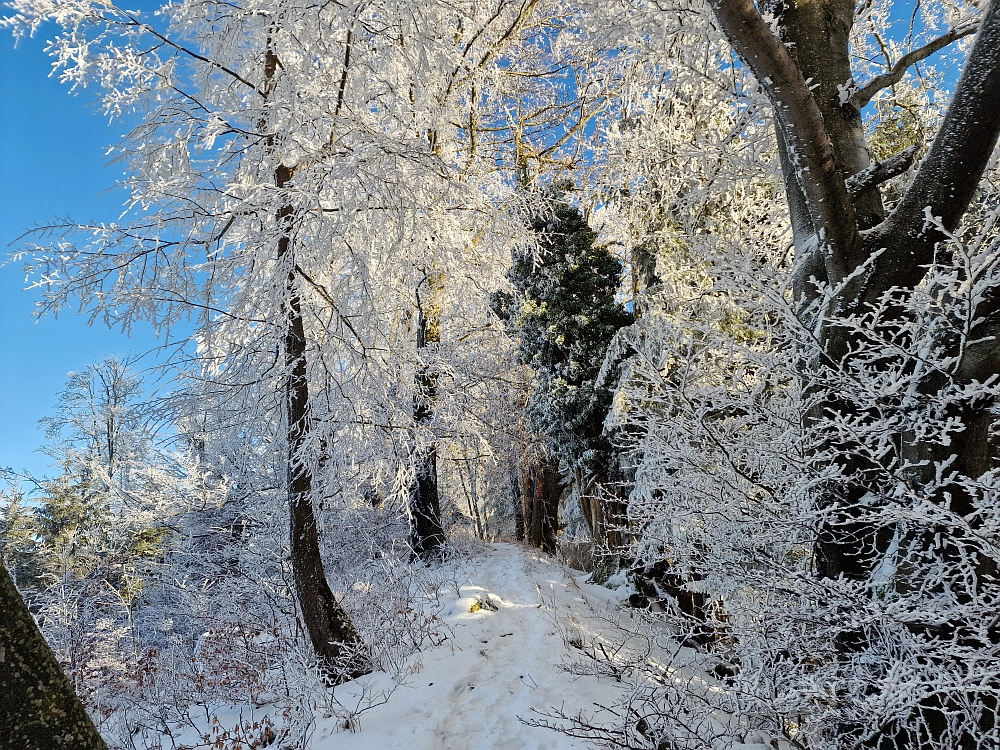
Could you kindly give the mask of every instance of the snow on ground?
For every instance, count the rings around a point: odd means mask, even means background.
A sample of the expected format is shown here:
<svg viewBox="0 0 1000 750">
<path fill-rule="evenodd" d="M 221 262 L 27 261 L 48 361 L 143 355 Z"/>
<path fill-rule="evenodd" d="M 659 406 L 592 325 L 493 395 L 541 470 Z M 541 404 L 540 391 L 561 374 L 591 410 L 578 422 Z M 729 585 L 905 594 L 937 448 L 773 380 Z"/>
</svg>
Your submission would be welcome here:
<svg viewBox="0 0 1000 750">
<path fill-rule="evenodd" d="M 536 713 L 561 708 L 570 714 L 613 703 L 621 687 L 614 679 L 574 675 L 560 669 L 571 652 L 553 618 L 553 607 L 563 621 L 583 622 L 620 601 L 622 595 L 600 586 L 584 583 L 587 574 L 574 571 L 537 553 L 512 544 L 492 544 L 480 558 L 466 563 L 459 597 L 453 588 L 441 616 L 451 635 L 442 645 L 426 649 L 412 657 L 413 672 L 398 684 L 385 674 L 370 675 L 337 688 L 336 695 L 342 706 L 355 706 L 382 692 L 388 700 L 357 715 L 346 730 L 343 716 L 320 720 L 310 746 L 315 750 L 463 750 L 472 746 L 497 750 L 558 750 L 588 747 L 587 743 L 544 728 L 526 726 L 520 719 L 542 718 Z M 481 597 L 488 597 L 498 608 L 470 611 Z"/>
</svg>

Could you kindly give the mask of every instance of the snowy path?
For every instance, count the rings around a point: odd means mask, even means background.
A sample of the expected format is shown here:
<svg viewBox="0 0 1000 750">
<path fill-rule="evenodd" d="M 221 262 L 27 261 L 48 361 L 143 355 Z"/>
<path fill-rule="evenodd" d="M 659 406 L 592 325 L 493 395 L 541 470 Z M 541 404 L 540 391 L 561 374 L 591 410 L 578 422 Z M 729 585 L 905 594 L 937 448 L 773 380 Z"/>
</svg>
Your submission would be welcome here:
<svg viewBox="0 0 1000 750">
<path fill-rule="evenodd" d="M 584 619 L 593 605 L 611 604 L 621 597 L 605 588 L 579 583 L 584 574 L 568 575 L 567 569 L 512 544 L 493 545 L 483 559 L 470 563 L 459 599 L 452 590 L 444 618 L 455 635 L 441 646 L 428 648 L 414 657 L 422 666 L 393 692 L 386 703 L 360 714 L 355 732 L 339 731 L 333 719 L 320 723 L 312 743 L 313 750 L 463 750 L 472 746 L 501 750 L 557 750 L 587 747 L 585 743 L 545 729 L 525 726 L 519 719 L 536 717 L 532 710 L 545 711 L 563 706 L 570 713 L 593 708 L 593 702 L 612 703 L 617 692 L 615 681 L 570 675 L 558 668 L 568 650 L 541 601 L 555 599 L 562 615 L 572 613 Z M 350 704 L 362 685 L 384 690 L 393 684 L 386 675 L 374 675 L 338 688 L 338 696 L 344 704 Z M 469 612 L 477 596 L 489 593 L 498 610 Z"/>
</svg>

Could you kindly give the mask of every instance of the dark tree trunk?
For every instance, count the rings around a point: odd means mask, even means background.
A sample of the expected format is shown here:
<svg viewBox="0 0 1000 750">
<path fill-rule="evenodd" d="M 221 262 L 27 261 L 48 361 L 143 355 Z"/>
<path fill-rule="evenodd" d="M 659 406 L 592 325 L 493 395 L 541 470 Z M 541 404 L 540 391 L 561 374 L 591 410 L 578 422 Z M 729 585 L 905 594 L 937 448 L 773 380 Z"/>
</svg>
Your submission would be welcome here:
<svg viewBox="0 0 1000 750">
<path fill-rule="evenodd" d="M 278 212 L 277 219 L 282 231 L 278 244 L 278 261 L 288 264 L 285 333 L 285 401 L 287 417 L 287 488 L 290 513 L 290 550 L 294 584 L 303 622 L 321 667 L 332 682 L 355 678 L 369 671 L 360 637 L 349 617 L 335 597 L 326 579 L 319 544 L 319 533 L 312 503 L 313 489 L 313 473 L 306 457 L 306 446 L 309 428 L 309 395 L 306 354 L 306 340 L 295 264 L 291 254 L 290 225 L 293 214 L 293 206 L 284 206 Z M 276 187 L 283 188 L 292 177 L 293 170 L 282 165 L 276 171 Z"/>
<path fill-rule="evenodd" d="M 38 628 L 4 566 L 0 562 L 0 750 L 108 750 L 106 746 Z"/>
<path fill-rule="evenodd" d="M 925 206 L 949 229 L 955 229 L 967 208 L 1000 134 L 1000 109 L 994 105 L 1000 95 L 1000 4 L 994 0 L 984 16 L 981 32 L 938 135 L 905 196 L 887 217 L 876 184 L 851 197 L 846 190 L 846 178 L 870 166 L 859 109 L 874 93 L 868 90 L 843 103 L 838 86 L 852 78 L 847 42 L 854 19 L 854 0 L 819 0 L 807 3 L 790 0 L 769 0 L 761 5 L 776 16 L 784 45 L 780 45 L 749 0 L 711 0 L 712 7 L 739 54 L 749 63 L 775 103 L 775 125 L 798 255 L 796 296 L 808 303 L 816 299 L 816 288 L 807 277 L 836 284 L 881 250 L 872 272 L 847 285 L 836 302 L 841 311 L 857 310 L 875 302 L 890 286 L 913 288 L 923 277 L 941 233 L 924 227 Z M 865 580 L 888 542 L 885 534 L 853 518 L 858 500 L 867 490 L 864 477 L 878 471 L 850 455 L 849 446 L 843 446 L 843 473 L 850 482 L 830 494 L 834 517 L 817 542 L 817 567 L 822 576 Z M 964 353 L 971 364 L 967 381 L 987 379 L 997 368 L 995 335 L 998 295 L 993 295 L 976 311 L 983 322 L 969 339 L 979 340 Z M 850 333 L 826 326 L 821 332 L 822 366 L 839 366 L 857 346 Z M 824 413 L 855 414 L 855 404 L 827 400 L 815 406 L 807 421 L 815 425 Z M 960 417 L 976 420 L 985 407 L 979 404 Z M 801 163 L 795 168 L 788 157 L 790 142 Z M 980 366 L 988 358 L 975 351 L 977 345 L 990 350 L 989 366 Z M 821 233 L 826 244 L 809 242 Z M 806 389 L 812 388 L 806 371 Z M 926 449 L 912 446 L 918 454 Z"/>
<path fill-rule="evenodd" d="M 426 561 L 439 558 L 445 541 L 445 533 L 442 527 L 438 483 L 436 443 L 423 445 L 418 441 L 411 455 L 415 475 L 409 491 L 409 508 L 411 523 L 411 545 L 414 556 Z M 443 287 L 442 274 L 432 273 L 427 275 L 428 297 L 425 303 L 417 294 L 417 323 L 416 346 L 419 357 L 428 346 L 440 344 L 440 322 Z M 437 393 L 437 374 L 427 363 L 419 361 L 415 375 L 413 403 L 413 419 L 416 430 L 427 427 L 432 422 Z"/>
<path fill-rule="evenodd" d="M 541 549 L 550 554 L 554 554 L 557 549 L 558 517 L 558 508 L 562 487 L 557 461 L 550 458 L 529 467 L 525 475 L 524 514 L 527 541 L 531 545 Z"/>
<path fill-rule="evenodd" d="M 435 444 L 426 447 L 415 449 L 412 458 L 414 465 L 415 476 L 410 489 L 409 503 L 411 518 L 411 545 L 415 556 L 425 561 L 437 558 L 445 541 L 445 536 L 440 516 L 440 504 L 437 480 L 437 457 Z"/>
<path fill-rule="evenodd" d="M 940 567 L 955 571 L 966 569 L 971 561 L 976 579 L 971 587 L 966 582 L 954 589 L 947 578 L 934 584 L 934 590 L 943 597 L 954 597 L 960 604 L 969 605 L 985 584 L 997 581 L 997 561 L 971 540 L 968 534 L 942 523 L 920 527 L 903 536 L 899 546 L 908 552 L 908 560 L 920 560 L 929 568 Z M 951 459 L 951 468 L 960 476 L 976 479 L 996 467 L 989 439 L 993 415 L 990 409 L 992 402 L 985 401 L 951 409 L 950 416 L 965 428 L 952 436 L 949 445 L 923 443 L 905 435 L 904 451 L 908 460 L 926 462 L 916 480 L 926 486 L 935 484 L 935 466 Z M 985 734 L 996 726 L 998 711 L 997 695 L 1000 685 L 994 682 L 981 685 L 981 693 L 963 695 L 961 701 L 933 694 L 919 701 L 914 709 L 922 721 L 882 743 L 886 748 L 917 748 L 943 740 L 958 750 L 976 750 L 983 745 L 968 733 L 949 730 L 948 716 L 965 714 L 972 705 L 980 710 L 979 727 Z M 1000 641 L 1000 628 L 996 620 L 984 630 L 960 618 L 909 623 L 913 638 L 930 643 L 952 643 L 955 648 L 968 653 L 990 653 Z M 935 502 L 949 508 L 954 515 L 969 521 L 975 537 L 979 535 L 978 508 L 984 498 L 971 495 L 968 487 L 955 483 L 947 483 L 934 493 Z M 900 593 L 907 594 L 928 585 L 926 573 L 908 562 L 901 567 L 895 586 Z"/>
<path fill-rule="evenodd" d="M 848 47 L 856 3 L 852 0 L 762 0 L 760 8 L 774 16 L 781 36 L 780 42 L 751 0 L 709 0 L 721 27 L 773 101 L 776 131 L 797 252 L 796 294 L 810 314 L 820 316 L 817 287 L 809 278 L 843 287 L 829 306 L 834 316 L 872 309 L 889 289 L 912 290 L 922 282 L 943 234 L 924 220 L 928 213 L 938 218 L 944 231 L 954 231 L 968 209 L 1000 134 L 1000 0 L 992 0 L 983 15 L 977 39 L 934 142 L 902 197 L 887 216 L 875 181 L 857 193 L 848 192 L 847 179 L 870 167 L 860 112 L 875 93 L 899 80 L 907 67 L 976 29 L 972 25 L 952 30 L 900 60 L 893 69 L 844 98 L 843 82 L 853 80 Z M 897 588 L 936 586 L 944 596 L 970 596 L 995 579 L 996 561 L 987 558 L 976 542 L 977 500 L 958 482 L 938 488 L 933 466 L 951 463 L 950 469 L 974 481 L 992 468 L 987 445 L 993 404 L 982 398 L 949 407 L 954 426 L 949 443 L 925 441 L 913 434 L 899 435 L 900 459 L 929 462 L 911 480 L 930 489 L 931 500 L 969 524 L 972 534 L 932 525 L 909 531 L 899 542 L 910 562 L 895 574 Z M 837 325 L 824 325 L 819 332 L 820 346 L 802 374 L 805 390 L 821 398 L 805 422 L 816 431 L 816 445 L 836 450 L 843 480 L 825 494 L 828 521 L 816 541 L 817 572 L 823 577 L 868 582 L 897 530 L 868 520 L 873 515 L 860 502 L 866 493 L 883 491 L 883 467 L 867 464 L 848 443 L 825 441 L 820 427 L 830 415 L 861 421 L 870 416 L 855 404 L 822 395 L 823 370 L 842 368 L 858 348 L 857 334 Z M 934 698 L 915 706 L 909 722 L 875 734 L 861 746 L 877 748 L 975 747 L 973 736 L 947 729 L 948 719 L 975 707 L 984 736 L 996 723 L 996 683 L 954 699 Z M 957 365 L 950 376 L 953 385 L 981 384 L 1000 372 L 1000 292 L 992 290 L 979 301 L 965 348 L 953 350 Z M 970 622 L 936 622 L 933 628 L 911 627 L 915 636 L 937 644 L 949 640 L 964 648 L 996 647 L 1000 633 L 971 632 Z M 957 570 L 973 560 L 975 581 L 963 581 L 953 593 L 947 576 L 931 584 L 927 577 L 934 570 Z M 867 646 L 864 633 L 844 633 L 836 645 L 843 657 Z M 890 310 L 882 324 L 891 339 L 900 329 L 904 312 Z M 929 376 L 920 386 L 929 398 L 948 384 Z M 847 742 L 870 733 L 871 727 L 841 727 Z"/>
<path fill-rule="evenodd" d="M 684 640 L 690 640 L 691 645 L 707 645 L 723 636 L 717 620 L 710 622 L 708 607 L 709 601 L 704 593 L 690 590 L 688 584 L 702 580 L 701 574 L 696 571 L 681 572 L 674 569 L 668 560 L 661 560 L 653 564 L 633 570 L 630 577 L 638 592 L 629 597 L 629 605 L 638 608 L 656 607 L 666 604 L 663 594 L 673 599 L 673 604 L 687 619 L 690 630 Z"/>
<path fill-rule="evenodd" d="M 525 516 L 524 512 L 525 502 L 525 491 L 520 476 L 525 472 L 514 472 L 511 476 L 511 485 L 514 503 L 515 541 L 523 541 L 526 539 Z"/>
</svg>

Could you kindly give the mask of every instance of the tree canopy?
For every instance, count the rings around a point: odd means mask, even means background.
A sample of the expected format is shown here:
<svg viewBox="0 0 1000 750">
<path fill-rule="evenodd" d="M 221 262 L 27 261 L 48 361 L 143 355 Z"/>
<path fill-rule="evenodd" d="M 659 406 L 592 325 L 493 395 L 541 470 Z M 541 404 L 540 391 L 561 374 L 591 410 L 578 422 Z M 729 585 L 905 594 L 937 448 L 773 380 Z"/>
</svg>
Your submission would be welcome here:
<svg viewBox="0 0 1000 750">
<path fill-rule="evenodd" d="M 137 380 L 112 360 L 74 374 L 48 427 L 62 471 L 28 501 L 22 486 L 7 492 L 3 555 L 19 584 L 33 589 L 44 629 L 85 697 L 119 729 L 129 711 L 109 696 L 137 695 L 168 653 L 202 688 L 227 669 L 204 613 L 219 610 L 228 647 L 244 654 L 243 690 L 262 690 L 257 677 L 281 662 L 306 665 L 283 683 L 289 715 L 307 727 L 308 701 L 293 702 L 293 686 L 314 679 L 328 686 L 392 667 L 442 635 L 414 603 L 463 540 L 525 539 L 630 589 L 636 630 L 611 616 L 619 645 L 672 633 L 675 662 L 594 647 L 592 661 L 627 686 L 606 725 L 566 712 L 562 730 L 619 747 L 691 749 L 760 741 L 777 747 L 947 750 L 997 745 L 998 464 L 994 443 L 1000 382 L 1000 208 L 996 154 L 1000 122 L 1000 0 L 666 0 L 608 3 L 553 0 L 335 3 L 177 1 L 152 15 L 93 0 L 12 0 L 2 23 L 19 35 L 49 29 L 56 68 L 69 85 L 94 90 L 106 115 L 134 114 L 139 122 L 116 147 L 130 199 L 119 223 L 39 227 L 19 247 L 44 314 L 72 307 L 125 330 L 141 319 L 167 334 L 190 322 L 195 330 L 165 371 L 172 388 L 145 416 L 136 411 Z M 100 643 L 131 643 L 129 659 L 98 669 Z M 106 597 L 81 615 L 81 580 L 99 580 Z M 578 512 L 588 528 L 566 531 Z"/>
</svg>

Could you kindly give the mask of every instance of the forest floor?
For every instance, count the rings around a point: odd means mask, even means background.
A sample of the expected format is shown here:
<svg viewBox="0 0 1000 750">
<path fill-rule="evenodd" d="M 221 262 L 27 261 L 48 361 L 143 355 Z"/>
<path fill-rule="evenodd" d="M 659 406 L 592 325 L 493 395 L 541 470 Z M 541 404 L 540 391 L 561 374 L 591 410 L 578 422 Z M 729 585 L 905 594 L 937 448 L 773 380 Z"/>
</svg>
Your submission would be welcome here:
<svg viewBox="0 0 1000 750">
<path fill-rule="evenodd" d="M 696 698 L 703 691 L 717 691 L 675 633 L 646 613 L 622 606 L 630 591 L 623 585 L 615 589 L 589 583 L 589 575 L 520 545 L 474 543 L 441 565 L 423 569 L 429 584 L 408 610 L 421 649 L 397 660 L 392 674 L 376 672 L 337 687 L 334 691 L 312 691 L 303 707 L 308 720 L 290 726 L 275 712 L 276 705 L 224 704 L 204 709 L 205 723 L 189 712 L 187 727 L 171 733 L 173 749 L 293 747 L 309 750 L 512 750 L 564 750 L 596 747 L 593 741 L 622 726 L 623 703 L 636 710 L 637 693 L 671 679 Z M 742 742 L 725 741 L 744 720 L 711 710 L 698 721 L 718 740 L 704 745 L 707 750 L 788 750 L 787 743 L 774 743 L 757 731 L 745 731 Z M 242 739 L 235 744 L 223 742 L 233 726 Z M 265 727 L 274 727 L 280 736 L 263 741 Z M 592 740 L 572 736 L 574 731 L 586 733 Z"/>
<path fill-rule="evenodd" d="M 441 645 L 430 647 L 411 657 L 411 675 L 398 682 L 384 674 L 371 675 L 339 687 L 335 693 L 342 706 L 374 705 L 348 720 L 333 716 L 318 723 L 310 746 L 316 750 L 456 750 L 471 747 L 519 750 L 557 750 L 588 747 L 588 743 L 549 729 L 525 724 L 555 710 L 570 715 L 599 712 L 598 703 L 609 707 L 621 694 L 621 684 L 612 677 L 573 674 L 565 668 L 581 658 L 581 644 L 589 641 L 588 631 L 599 631 L 603 616 L 617 608 L 624 594 L 585 582 L 588 575 L 513 544 L 489 545 L 481 557 L 457 563 L 456 587 L 442 595 L 439 617 L 449 635 Z M 487 597 L 496 610 L 475 606 Z"/>
</svg>

